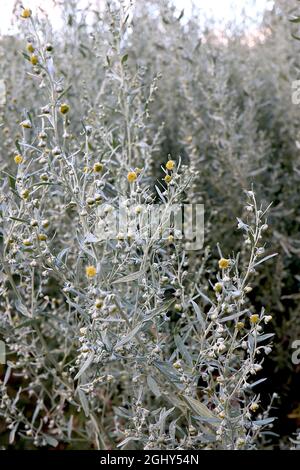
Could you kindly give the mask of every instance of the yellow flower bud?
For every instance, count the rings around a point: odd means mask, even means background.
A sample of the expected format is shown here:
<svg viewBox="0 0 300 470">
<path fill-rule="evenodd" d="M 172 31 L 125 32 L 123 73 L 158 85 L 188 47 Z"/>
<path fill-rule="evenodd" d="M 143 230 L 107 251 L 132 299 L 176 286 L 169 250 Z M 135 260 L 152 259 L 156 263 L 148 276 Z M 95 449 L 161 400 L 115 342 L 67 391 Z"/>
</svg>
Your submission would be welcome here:
<svg viewBox="0 0 300 470">
<path fill-rule="evenodd" d="M 21 14 L 21 16 L 23 19 L 27 19 L 27 18 L 31 17 L 32 12 L 31 11 L 30 9 L 26 8 L 24 9 L 23 10 Z"/>
<path fill-rule="evenodd" d="M 135 171 L 131 171 L 133 172 L 129 172 L 127 176 L 127 178 L 128 182 L 132 183 L 132 182 L 136 181 L 137 177 L 137 175 Z"/>
<path fill-rule="evenodd" d="M 27 51 L 32 54 L 35 50 L 35 49 L 32 43 L 28 43 L 26 47 Z"/>
<path fill-rule="evenodd" d="M 172 170 L 173 170 L 175 166 L 175 162 L 173 160 L 169 160 L 166 164 L 166 169 L 171 171 Z"/>
<path fill-rule="evenodd" d="M 14 160 L 16 164 L 21 164 L 23 160 L 23 158 L 20 154 L 16 154 L 18 155 L 15 155 Z"/>
<path fill-rule="evenodd" d="M 38 239 L 41 241 L 46 241 L 47 239 L 47 235 L 42 233 L 38 235 Z"/>
<path fill-rule="evenodd" d="M 86 271 L 86 275 L 88 278 L 92 278 L 96 276 L 97 272 L 96 267 L 91 265 L 90 266 L 86 266 L 85 271 Z"/>
<path fill-rule="evenodd" d="M 30 194 L 28 189 L 26 189 L 21 192 L 21 196 L 23 199 L 27 199 L 29 197 L 29 193 Z"/>
<path fill-rule="evenodd" d="M 93 171 L 97 173 L 102 171 L 103 170 L 103 166 L 100 162 L 96 162 L 98 163 L 95 163 L 93 167 Z"/>
<path fill-rule="evenodd" d="M 221 258 L 219 261 L 219 268 L 222 269 L 226 269 L 228 268 L 230 263 L 229 259 Z"/>
<path fill-rule="evenodd" d="M 34 66 L 38 64 L 38 57 L 36 55 L 32 54 L 30 57 L 30 61 L 33 66 L 34 64 Z"/>
<path fill-rule="evenodd" d="M 215 284 L 214 287 L 214 291 L 218 293 L 220 293 L 222 291 L 223 287 L 222 283 L 219 282 Z"/>
<path fill-rule="evenodd" d="M 62 114 L 66 114 L 68 113 L 70 108 L 68 104 L 64 103 L 60 105 L 60 111 Z"/>
<path fill-rule="evenodd" d="M 95 303 L 95 307 L 98 309 L 100 309 L 103 305 L 103 301 L 100 299 L 96 299 Z"/>
<path fill-rule="evenodd" d="M 259 405 L 256 403 L 252 403 L 250 406 L 250 410 L 254 412 L 255 412 L 259 409 Z"/>
<path fill-rule="evenodd" d="M 30 129 L 32 126 L 30 120 L 27 119 L 27 120 L 22 121 L 20 124 L 20 126 L 24 127 L 22 128 Z"/>
<path fill-rule="evenodd" d="M 170 175 L 166 175 L 164 178 L 164 181 L 168 184 L 171 182 L 172 178 Z"/>
<path fill-rule="evenodd" d="M 250 322 L 253 324 L 257 324 L 259 321 L 259 315 L 257 314 L 252 314 L 250 317 Z"/>
</svg>

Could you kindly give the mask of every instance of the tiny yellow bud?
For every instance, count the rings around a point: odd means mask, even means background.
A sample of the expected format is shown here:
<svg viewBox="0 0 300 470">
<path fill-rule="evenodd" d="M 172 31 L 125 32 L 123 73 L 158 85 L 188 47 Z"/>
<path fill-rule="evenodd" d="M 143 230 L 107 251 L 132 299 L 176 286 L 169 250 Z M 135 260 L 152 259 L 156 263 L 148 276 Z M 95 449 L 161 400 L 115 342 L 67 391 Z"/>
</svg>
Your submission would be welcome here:
<svg viewBox="0 0 300 470">
<path fill-rule="evenodd" d="M 252 314 L 250 317 L 250 322 L 253 324 L 257 324 L 259 321 L 259 315 L 257 314 Z"/>
<path fill-rule="evenodd" d="M 62 114 L 66 114 L 68 113 L 70 108 L 68 104 L 64 103 L 60 105 L 60 111 Z"/>
<path fill-rule="evenodd" d="M 47 235 L 42 233 L 43 234 L 39 234 L 38 237 L 38 239 L 41 241 L 46 241 L 47 239 Z"/>
<path fill-rule="evenodd" d="M 101 163 L 97 162 L 98 163 L 95 163 L 93 167 L 93 171 L 97 173 L 102 171 L 103 169 L 103 165 Z"/>
<path fill-rule="evenodd" d="M 176 369 L 180 369 L 181 367 L 181 363 L 178 359 L 178 361 L 176 361 L 173 363 L 173 367 Z"/>
<path fill-rule="evenodd" d="M 20 126 L 24 127 L 22 128 L 30 129 L 32 126 L 30 120 L 27 119 L 27 120 L 22 121 L 20 124 Z"/>
<path fill-rule="evenodd" d="M 95 307 L 98 309 L 100 309 L 103 305 L 103 301 L 100 299 L 96 299 L 95 303 Z"/>
<path fill-rule="evenodd" d="M 49 227 L 49 220 L 48 219 L 44 219 L 43 221 L 42 219 L 42 227 L 45 228 Z"/>
<path fill-rule="evenodd" d="M 26 246 L 31 246 L 32 244 L 31 240 L 29 239 L 24 239 L 23 241 L 23 245 Z"/>
<path fill-rule="evenodd" d="M 256 403 L 252 403 L 250 406 L 250 410 L 254 412 L 255 412 L 259 409 L 259 405 Z"/>
<path fill-rule="evenodd" d="M 219 261 L 219 268 L 222 269 L 226 269 L 228 268 L 230 263 L 229 259 L 221 258 Z"/>
<path fill-rule="evenodd" d="M 86 271 L 86 275 L 88 278 L 92 278 L 96 276 L 97 272 L 97 271 L 95 266 L 86 266 L 85 271 Z"/>
<path fill-rule="evenodd" d="M 170 175 L 166 175 L 164 178 L 164 180 L 167 184 L 171 182 L 172 178 Z"/>
<path fill-rule="evenodd" d="M 27 18 L 31 17 L 32 12 L 31 11 L 30 9 L 26 8 L 24 9 L 23 10 L 21 14 L 21 16 L 23 19 L 27 19 Z"/>
<path fill-rule="evenodd" d="M 166 164 L 166 169 L 169 170 L 173 170 L 175 166 L 175 162 L 173 160 L 169 160 Z"/>
<path fill-rule="evenodd" d="M 219 293 L 221 292 L 223 288 L 223 284 L 219 282 L 215 284 L 214 287 L 215 292 Z"/>
<path fill-rule="evenodd" d="M 32 43 L 28 43 L 26 47 L 27 51 L 32 54 L 35 50 L 35 49 Z"/>
<path fill-rule="evenodd" d="M 16 164 L 21 164 L 23 160 L 23 158 L 20 154 L 16 154 L 18 155 L 15 155 L 14 160 Z"/>
<path fill-rule="evenodd" d="M 21 192 L 21 196 L 23 199 L 27 199 L 29 197 L 29 193 L 30 194 L 28 189 L 26 189 Z"/>
<path fill-rule="evenodd" d="M 240 330 L 243 329 L 245 325 L 244 326 L 244 322 L 237 322 L 236 327 L 239 331 Z"/>
<path fill-rule="evenodd" d="M 167 239 L 169 243 L 173 243 L 174 241 L 174 236 L 173 235 L 169 235 Z"/>
<path fill-rule="evenodd" d="M 36 55 L 32 54 L 30 57 L 30 61 L 33 66 L 34 64 L 34 66 L 38 64 L 38 57 Z"/>
<path fill-rule="evenodd" d="M 135 171 L 131 171 L 133 172 L 129 172 L 127 176 L 127 178 L 128 182 L 132 183 L 132 182 L 136 181 L 137 177 L 137 175 Z"/>
</svg>

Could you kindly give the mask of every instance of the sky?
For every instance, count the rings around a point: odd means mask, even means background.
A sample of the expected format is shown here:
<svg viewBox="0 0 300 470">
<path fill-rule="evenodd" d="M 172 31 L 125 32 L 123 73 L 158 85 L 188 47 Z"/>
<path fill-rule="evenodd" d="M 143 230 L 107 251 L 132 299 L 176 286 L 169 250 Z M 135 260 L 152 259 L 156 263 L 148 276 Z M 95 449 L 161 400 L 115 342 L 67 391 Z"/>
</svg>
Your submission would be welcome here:
<svg viewBox="0 0 300 470">
<path fill-rule="evenodd" d="M 259 14 L 260 16 L 265 9 L 271 9 L 273 4 L 273 0 L 173 0 L 173 1 L 179 10 L 184 9 L 187 16 L 191 13 L 191 9 L 192 1 L 205 15 L 212 16 L 218 23 L 223 24 L 236 18 L 242 19 L 246 13 L 247 17 L 255 19 Z M 12 17 L 13 7 L 16 0 L 1 0 L 0 34 L 7 34 L 10 30 L 10 22 Z M 48 11 L 52 24 L 58 23 L 58 13 L 53 7 L 52 0 L 23 0 L 22 3 L 24 7 L 30 7 L 33 11 L 39 6 Z M 78 0 L 79 4 L 83 5 L 88 0 Z M 136 0 L 139 1 L 147 1 L 145 0 Z"/>
</svg>

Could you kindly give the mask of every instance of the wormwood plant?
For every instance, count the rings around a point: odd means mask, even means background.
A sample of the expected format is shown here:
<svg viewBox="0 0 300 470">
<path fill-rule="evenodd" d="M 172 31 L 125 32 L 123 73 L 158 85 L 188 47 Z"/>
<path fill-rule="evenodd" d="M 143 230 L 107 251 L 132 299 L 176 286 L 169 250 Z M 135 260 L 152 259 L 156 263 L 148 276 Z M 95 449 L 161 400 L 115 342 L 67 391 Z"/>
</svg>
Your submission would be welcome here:
<svg viewBox="0 0 300 470">
<path fill-rule="evenodd" d="M 157 89 L 157 76 L 146 86 L 144 67 L 129 68 L 130 57 L 126 49 L 130 11 L 109 3 L 103 17 L 110 26 L 101 43 L 96 30 L 93 39 L 101 74 L 100 90 L 93 100 L 85 90 L 74 90 L 71 78 L 72 70 L 67 72 L 56 55 L 61 45 L 49 40 L 47 31 L 26 7 L 20 12 L 26 29 L 26 71 L 42 107 L 24 111 L 18 121 L 22 134 L 15 142 L 14 171 L 4 169 L 2 176 L 1 206 L 2 228 L 1 257 L 1 333 L 6 342 L 7 356 L 1 396 L 0 412 L 8 432 L 8 444 L 78 448 L 185 449 L 256 449 L 266 438 L 266 429 L 274 421 L 269 415 L 271 404 L 265 409 L 255 387 L 265 380 L 261 375 L 265 356 L 270 353 L 273 334 L 267 326 L 272 318 L 263 308 L 258 311 L 253 308 L 248 295 L 259 266 L 273 255 L 266 255 L 263 234 L 267 230 L 266 209 L 258 205 L 253 191 L 245 192 L 247 202 L 237 228 L 241 233 L 241 249 L 230 255 L 219 249 L 219 258 L 208 267 L 209 249 L 188 252 L 168 218 L 173 205 L 186 202 L 195 174 L 194 167 L 181 163 L 181 159 L 165 156 L 157 182 L 151 176 L 161 130 L 153 130 L 149 109 Z M 111 237 L 111 223 L 122 200 L 127 220 L 126 230 L 121 229 Z M 154 221 L 149 218 L 155 202 L 161 215 Z"/>
</svg>

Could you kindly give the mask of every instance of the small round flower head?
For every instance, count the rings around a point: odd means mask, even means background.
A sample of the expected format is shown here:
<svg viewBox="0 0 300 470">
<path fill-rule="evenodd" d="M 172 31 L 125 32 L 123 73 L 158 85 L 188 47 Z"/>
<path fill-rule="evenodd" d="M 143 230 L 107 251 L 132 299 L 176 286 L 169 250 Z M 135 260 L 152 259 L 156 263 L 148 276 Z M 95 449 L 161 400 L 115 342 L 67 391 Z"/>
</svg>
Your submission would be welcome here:
<svg viewBox="0 0 300 470">
<path fill-rule="evenodd" d="M 272 320 L 272 316 L 270 315 L 268 315 L 264 317 L 264 321 L 266 325 L 267 324 Z"/>
<path fill-rule="evenodd" d="M 164 178 L 164 181 L 168 184 L 171 182 L 172 178 L 170 175 L 166 175 Z"/>
<path fill-rule="evenodd" d="M 50 224 L 48 219 L 44 219 L 43 221 L 42 219 L 42 227 L 45 228 L 49 227 L 49 223 Z"/>
<path fill-rule="evenodd" d="M 239 330 L 243 329 L 245 325 L 244 326 L 244 322 L 239 321 L 238 323 L 237 321 L 236 328 Z"/>
<path fill-rule="evenodd" d="M 259 409 L 259 405 L 256 403 L 252 403 L 250 406 L 250 410 L 253 412 L 255 412 Z"/>
<path fill-rule="evenodd" d="M 24 8 L 21 14 L 21 18 L 25 19 L 30 18 L 32 13 L 30 9 L 28 8 Z"/>
<path fill-rule="evenodd" d="M 29 193 L 30 194 L 28 189 L 26 189 L 21 192 L 21 196 L 23 199 L 27 199 L 29 197 Z"/>
<path fill-rule="evenodd" d="M 127 179 L 129 183 L 134 183 L 132 182 L 136 181 L 137 177 L 137 175 L 135 171 L 132 171 L 127 174 Z"/>
<path fill-rule="evenodd" d="M 58 147 L 54 147 L 52 151 L 52 154 L 55 156 L 57 156 L 61 154 L 61 149 Z"/>
<path fill-rule="evenodd" d="M 85 269 L 86 275 L 88 278 L 92 278 L 96 276 L 97 271 L 95 266 L 89 265 L 88 267 L 87 265 Z"/>
<path fill-rule="evenodd" d="M 99 162 L 98 162 L 94 164 L 93 169 L 94 172 L 97 173 L 101 172 L 103 169 L 103 165 Z"/>
<path fill-rule="evenodd" d="M 226 269 L 228 268 L 230 263 L 229 259 L 222 258 L 220 259 L 218 264 L 220 269 Z"/>
<path fill-rule="evenodd" d="M 95 303 L 95 307 L 98 309 L 100 309 L 103 305 L 103 303 L 102 299 L 96 299 Z"/>
<path fill-rule="evenodd" d="M 89 197 L 86 199 L 86 203 L 90 206 L 91 206 L 95 203 L 95 199 L 91 197 Z"/>
<path fill-rule="evenodd" d="M 59 109 L 62 114 L 64 115 L 68 113 L 70 108 L 68 104 L 64 103 L 62 104 L 61 104 Z"/>
<path fill-rule="evenodd" d="M 35 50 L 35 49 L 32 43 L 28 43 L 26 47 L 27 51 L 32 54 Z"/>
<path fill-rule="evenodd" d="M 223 284 L 219 282 L 217 282 L 214 286 L 214 288 L 215 292 L 219 293 L 221 292 L 223 288 Z"/>
<path fill-rule="evenodd" d="M 174 236 L 173 235 L 169 235 L 167 239 L 168 241 L 168 243 L 173 243 L 174 241 Z"/>
<path fill-rule="evenodd" d="M 173 170 L 175 166 L 175 162 L 173 160 L 169 160 L 166 164 L 166 169 L 171 171 L 172 170 Z"/>
<path fill-rule="evenodd" d="M 259 322 L 259 315 L 257 314 L 252 314 L 250 317 L 250 322 L 255 325 L 256 324 Z"/>
<path fill-rule="evenodd" d="M 15 155 L 14 160 L 16 164 L 21 164 L 23 160 L 23 158 L 20 154 L 16 154 L 18 155 Z"/>
<path fill-rule="evenodd" d="M 47 235 L 43 233 L 42 233 L 38 235 L 38 239 L 41 241 L 46 241 L 47 239 Z"/>
<path fill-rule="evenodd" d="M 38 64 L 38 57 L 36 55 L 32 54 L 30 57 L 30 61 L 33 66 L 34 64 L 34 66 Z"/>
<path fill-rule="evenodd" d="M 23 241 L 23 245 L 26 246 L 31 246 L 32 245 L 32 241 L 29 239 L 24 239 Z"/>
<path fill-rule="evenodd" d="M 27 119 L 27 120 L 22 121 L 20 124 L 20 126 L 24 127 L 22 128 L 30 129 L 32 126 L 30 120 Z"/>
</svg>

